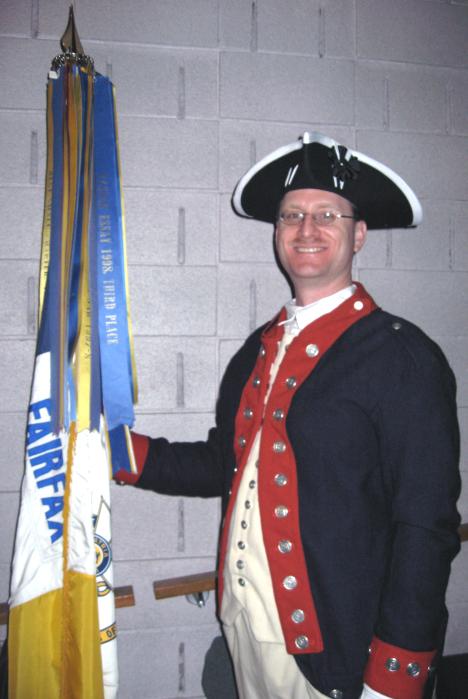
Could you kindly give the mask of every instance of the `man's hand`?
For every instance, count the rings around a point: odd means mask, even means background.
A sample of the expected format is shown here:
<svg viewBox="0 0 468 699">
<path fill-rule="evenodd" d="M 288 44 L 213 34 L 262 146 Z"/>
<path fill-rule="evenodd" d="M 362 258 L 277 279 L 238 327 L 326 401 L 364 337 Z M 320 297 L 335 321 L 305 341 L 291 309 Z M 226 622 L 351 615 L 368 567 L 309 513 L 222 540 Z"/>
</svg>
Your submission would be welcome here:
<svg viewBox="0 0 468 699">
<path fill-rule="evenodd" d="M 135 432 L 131 432 L 132 443 L 136 472 L 129 472 L 124 469 L 120 469 L 114 474 L 113 479 L 120 485 L 135 485 L 138 481 L 142 473 L 144 466 L 149 446 L 149 438 Z"/>
</svg>

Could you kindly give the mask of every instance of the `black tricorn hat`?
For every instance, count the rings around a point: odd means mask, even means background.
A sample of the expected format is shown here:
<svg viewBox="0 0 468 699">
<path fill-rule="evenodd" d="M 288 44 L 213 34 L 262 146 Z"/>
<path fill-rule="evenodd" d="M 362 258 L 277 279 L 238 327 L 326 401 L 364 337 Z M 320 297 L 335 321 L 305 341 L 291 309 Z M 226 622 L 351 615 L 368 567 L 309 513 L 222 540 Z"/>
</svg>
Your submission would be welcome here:
<svg viewBox="0 0 468 699">
<path fill-rule="evenodd" d="M 414 227 L 422 221 L 422 207 L 414 192 L 403 179 L 388 167 L 359 152 L 346 148 L 325 135 L 315 132 L 307 132 L 295 142 L 277 149 L 250 168 L 237 184 L 232 197 L 232 205 L 235 212 L 240 215 L 271 223 L 276 221 L 280 201 L 288 191 L 300 189 L 317 189 L 335 193 L 345 198 L 357 209 L 359 217 L 365 220 L 369 229 L 398 228 Z"/>
</svg>

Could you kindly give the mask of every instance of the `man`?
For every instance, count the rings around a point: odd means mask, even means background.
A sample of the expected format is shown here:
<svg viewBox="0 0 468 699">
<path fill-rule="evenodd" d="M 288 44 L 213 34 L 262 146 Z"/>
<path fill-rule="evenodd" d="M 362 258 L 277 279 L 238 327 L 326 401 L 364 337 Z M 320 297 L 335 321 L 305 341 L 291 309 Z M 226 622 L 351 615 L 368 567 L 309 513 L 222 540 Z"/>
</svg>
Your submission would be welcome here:
<svg viewBox="0 0 468 699">
<path fill-rule="evenodd" d="M 120 474 L 123 481 L 168 494 L 224 497 L 218 576 L 220 615 L 234 666 L 241 699 L 376 699 L 420 699 L 446 628 L 445 592 L 451 560 L 458 550 L 456 500 L 459 493 L 458 442 L 453 375 L 440 349 L 415 326 L 380 310 L 362 286 L 351 281 L 352 256 L 364 245 L 368 228 L 409 227 L 421 222 L 421 205 L 407 184 L 388 168 L 319 134 L 305 134 L 300 140 L 267 156 L 240 179 L 233 196 L 233 209 L 241 215 L 275 223 L 276 253 L 294 288 L 295 296 L 268 325 L 256 330 L 230 362 L 220 388 L 216 424 L 206 442 L 178 443 L 132 435 L 139 475 Z"/>
</svg>

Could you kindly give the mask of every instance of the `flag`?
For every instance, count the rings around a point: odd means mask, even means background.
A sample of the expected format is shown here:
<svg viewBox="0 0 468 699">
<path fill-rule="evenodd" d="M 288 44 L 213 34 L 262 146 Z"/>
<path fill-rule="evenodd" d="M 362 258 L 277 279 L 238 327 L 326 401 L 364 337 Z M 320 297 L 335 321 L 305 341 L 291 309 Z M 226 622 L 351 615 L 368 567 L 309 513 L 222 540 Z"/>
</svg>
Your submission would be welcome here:
<svg viewBox="0 0 468 699">
<path fill-rule="evenodd" d="M 39 328 L 27 425 L 24 474 L 12 570 L 8 635 L 8 699 L 113 699 L 117 694 L 118 680 L 110 508 L 110 479 L 113 459 L 135 472 L 129 429 L 133 423 L 136 383 L 129 314 L 124 219 L 113 86 L 108 79 L 94 72 L 92 60 L 74 51 L 55 58 L 47 86 L 47 121 L 48 147 L 39 291 Z"/>
</svg>

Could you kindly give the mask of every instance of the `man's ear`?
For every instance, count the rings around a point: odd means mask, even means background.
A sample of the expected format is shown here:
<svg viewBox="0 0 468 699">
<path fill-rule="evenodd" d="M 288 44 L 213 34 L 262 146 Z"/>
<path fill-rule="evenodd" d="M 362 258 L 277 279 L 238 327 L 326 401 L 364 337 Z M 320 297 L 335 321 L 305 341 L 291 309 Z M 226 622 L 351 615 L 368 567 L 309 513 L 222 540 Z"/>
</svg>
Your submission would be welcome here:
<svg viewBox="0 0 468 699">
<path fill-rule="evenodd" d="M 357 253 L 363 246 L 366 240 L 367 236 L 367 226 L 364 220 L 360 220 L 355 223 L 354 230 L 354 252 Z"/>
</svg>

